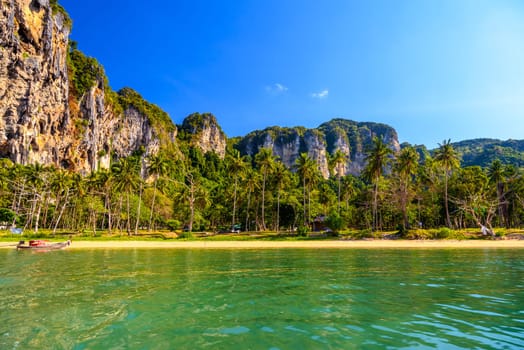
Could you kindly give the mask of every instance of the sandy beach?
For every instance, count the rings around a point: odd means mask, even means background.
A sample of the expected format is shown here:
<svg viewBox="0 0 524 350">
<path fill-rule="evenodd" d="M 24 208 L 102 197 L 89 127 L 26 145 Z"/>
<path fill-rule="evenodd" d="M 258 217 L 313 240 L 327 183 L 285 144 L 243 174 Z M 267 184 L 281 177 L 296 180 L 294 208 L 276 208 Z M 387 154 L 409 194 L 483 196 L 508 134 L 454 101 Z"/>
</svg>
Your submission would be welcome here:
<svg viewBox="0 0 524 350">
<path fill-rule="evenodd" d="M 480 248 L 524 248 L 524 240 L 464 240 L 460 241 L 448 240 L 358 240 L 354 241 L 348 240 L 318 241 L 203 241 L 73 241 L 69 249 L 138 249 L 140 248 L 149 249 L 259 249 L 297 248 L 316 249 L 385 248 L 420 248 L 424 249 L 447 248 L 457 248 L 461 249 Z M 16 243 L 12 242 L 0 242 L 0 248 L 8 248 L 12 249 Z"/>
</svg>

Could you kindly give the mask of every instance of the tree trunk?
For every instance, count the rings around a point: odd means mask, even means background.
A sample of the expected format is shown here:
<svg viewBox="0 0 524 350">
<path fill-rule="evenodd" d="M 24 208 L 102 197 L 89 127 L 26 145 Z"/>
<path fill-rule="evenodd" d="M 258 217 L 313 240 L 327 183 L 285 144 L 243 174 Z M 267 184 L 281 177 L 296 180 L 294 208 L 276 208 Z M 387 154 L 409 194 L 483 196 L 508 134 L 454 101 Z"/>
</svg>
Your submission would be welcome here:
<svg viewBox="0 0 524 350">
<path fill-rule="evenodd" d="M 68 201 L 69 192 L 69 188 L 68 188 L 65 195 L 64 202 L 61 209 L 58 217 L 55 223 L 53 230 L 53 235 L 56 231 L 58 226 L 61 219 L 66 206 Z"/>
<path fill-rule="evenodd" d="M 338 213 L 340 216 L 341 204 L 341 177 L 339 172 L 338 177 Z"/>
<path fill-rule="evenodd" d="M 246 214 L 246 231 L 250 231 L 249 216 L 250 203 L 251 197 L 251 190 L 249 190 L 248 193 L 247 203 Z"/>
<path fill-rule="evenodd" d="M 132 235 L 131 234 L 130 214 L 130 195 L 128 191 L 127 196 L 127 228 L 126 226 L 128 236 Z"/>
<path fill-rule="evenodd" d="M 279 233 L 279 221 L 280 203 L 280 192 L 278 189 L 277 196 L 277 207 L 276 224 L 276 232 Z"/>
<path fill-rule="evenodd" d="M 261 217 L 262 215 L 261 222 L 261 228 L 264 232 L 266 230 L 265 219 L 265 188 L 267 176 L 267 171 L 265 168 L 264 173 L 263 179 L 262 194 L 262 198 Z"/>
<path fill-rule="evenodd" d="M 232 229 L 234 229 L 235 223 L 236 205 L 237 193 L 238 177 L 235 177 L 234 194 L 233 206 L 232 223 Z"/>
<path fill-rule="evenodd" d="M 143 186 L 142 181 L 140 182 L 139 195 L 138 204 L 136 221 L 134 233 L 136 235 L 138 235 L 138 231 L 140 219 L 141 205 L 141 201 Z"/>
<path fill-rule="evenodd" d="M 156 197 L 157 185 L 157 178 L 155 178 L 154 185 L 154 190 L 153 197 L 152 201 L 150 214 L 148 231 L 150 232 L 152 229 L 152 221 L 154 209 L 155 201 Z"/>
<path fill-rule="evenodd" d="M 447 173 L 446 171 L 445 182 L 445 203 L 446 221 L 447 227 L 450 228 L 452 227 L 449 213 L 448 202 L 448 178 Z"/>
<path fill-rule="evenodd" d="M 39 228 L 39 224 L 40 216 L 43 203 L 39 203 L 36 215 L 35 224 L 35 232 L 38 232 Z"/>
<path fill-rule="evenodd" d="M 105 200 L 106 209 L 108 214 L 108 233 L 111 234 L 112 232 L 112 214 L 111 205 L 111 201 L 109 193 L 106 193 Z"/>
<path fill-rule="evenodd" d="M 304 227 L 308 226 L 307 225 L 306 204 L 306 187 L 305 176 L 303 179 L 303 213 Z"/>
<path fill-rule="evenodd" d="M 372 231 L 376 231 L 378 224 L 378 219 L 377 215 L 378 209 L 378 179 L 375 179 L 374 190 L 373 196 L 373 200 L 372 217 L 373 215 L 372 222 Z"/>
</svg>

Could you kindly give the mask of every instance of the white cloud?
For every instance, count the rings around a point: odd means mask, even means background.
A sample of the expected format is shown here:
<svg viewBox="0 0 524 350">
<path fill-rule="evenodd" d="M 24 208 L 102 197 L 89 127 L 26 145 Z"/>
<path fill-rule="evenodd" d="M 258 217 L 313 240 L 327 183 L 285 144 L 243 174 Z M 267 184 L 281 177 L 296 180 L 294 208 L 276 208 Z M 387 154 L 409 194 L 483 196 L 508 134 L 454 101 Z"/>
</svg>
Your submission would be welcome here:
<svg viewBox="0 0 524 350">
<path fill-rule="evenodd" d="M 270 86 L 266 86 L 266 90 L 267 92 L 276 94 L 283 93 L 289 90 L 288 89 L 288 88 L 282 84 L 278 83 L 276 83 Z"/>
<path fill-rule="evenodd" d="M 329 91 L 330 90 L 326 89 L 319 92 L 313 93 L 312 92 L 311 97 L 319 99 L 323 99 L 328 97 L 329 93 Z"/>
</svg>

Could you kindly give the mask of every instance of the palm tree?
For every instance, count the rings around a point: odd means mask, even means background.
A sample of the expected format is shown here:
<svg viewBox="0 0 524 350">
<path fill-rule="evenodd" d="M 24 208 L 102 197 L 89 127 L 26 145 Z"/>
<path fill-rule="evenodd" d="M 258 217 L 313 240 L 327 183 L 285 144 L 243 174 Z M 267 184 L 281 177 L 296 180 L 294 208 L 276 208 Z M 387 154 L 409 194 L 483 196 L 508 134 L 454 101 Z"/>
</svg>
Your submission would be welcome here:
<svg viewBox="0 0 524 350">
<path fill-rule="evenodd" d="M 48 184 L 49 172 L 49 168 L 45 167 L 40 164 L 36 163 L 28 166 L 26 168 L 28 183 L 32 191 L 32 200 L 31 211 L 29 219 L 26 224 L 26 228 L 34 223 L 34 231 L 38 232 L 39 229 L 40 217 L 44 201 L 44 199 L 47 194 L 48 189 L 46 188 Z"/>
<path fill-rule="evenodd" d="M 330 159 L 330 164 L 331 162 L 332 169 L 336 170 L 337 179 L 338 185 L 338 191 L 337 195 L 338 203 L 338 214 L 340 214 L 341 192 L 341 178 L 344 174 L 344 167 L 342 167 L 346 164 L 348 157 L 338 149 L 337 149 Z"/>
<path fill-rule="evenodd" d="M 229 173 L 233 174 L 234 178 L 234 187 L 233 204 L 232 223 L 231 228 L 233 229 L 236 223 L 236 216 L 237 194 L 238 184 L 239 178 L 242 178 L 245 174 L 247 166 L 244 158 L 241 156 L 239 150 L 233 150 L 231 155 L 229 155 L 227 159 L 228 161 L 228 167 Z"/>
<path fill-rule="evenodd" d="M 265 217 L 265 203 L 266 185 L 268 174 L 274 167 L 275 159 L 272 152 L 271 148 L 262 148 L 255 157 L 255 161 L 261 171 L 263 176 L 262 189 L 262 205 L 261 210 L 262 222 L 261 227 L 262 225 L 262 230 L 266 230 Z"/>
<path fill-rule="evenodd" d="M 252 193 L 256 191 L 258 187 L 259 183 L 259 174 L 256 172 L 252 170 L 248 170 L 244 187 L 247 192 L 246 216 L 245 226 L 246 230 L 246 231 L 250 231 L 250 217 L 249 212 L 250 214 L 251 197 Z"/>
<path fill-rule="evenodd" d="M 187 201 L 189 206 L 189 214 L 188 231 L 192 233 L 198 206 L 203 207 L 209 205 L 209 193 L 204 185 L 206 179 L 201 177 L 197 171 L 187 171 L 184 181 L 174 181 L 180 187 L 180 191 L 175 196 L 182 201 Z"/>
<path fill-rule="evenodd" d="M 451 229 L 451 223 L 449 211 L 448 198 L 448 180 L 451 172 L 460 166 L 460 162 L 459 157 L 452 145 L 450 139 L 444 140 L 442 144 L 439 143 L 439 148 L 435 152 L 434 158 L 437 163 L 443 168 L 444 172 L 444 178 L 445 182 L 444 191 L 444 197 L 446 217 L 446 225 Z"/>
<path fill-rule="evenodd" d="M 51 181 L 50 187 L 56 197 L 56 201 L 55 205 L 57 210 L 59 209 L 59 213 L 57 218 L 55 220 L 53 229 L 53 233 L 55 233 L 60 222 L 64 212 L 69 202 L 69 197 L 71 189 L 72 183 L 72 179 L 71 175 L 67 172 L 63 170 L 59 170 L 55 172 Z"/>
<path fill-rule="evenodd" d="M 111 201 L 113 190 L 113 186 L 114 178 L 112 173 L 105 169 L 96 172 L 96 179 L 97 187 L 100 192 L 99 194 L 104 197 L 104 208 L 107 214 L 108 223 L 107 224 L 109 234 L 112 232 L 113 220 L 112 205 Z M 105 216 L 101 227 L 105 227 Z"/>
<path fill-rule="evenodd" d="M 385 168 L 390 163 L 390 156 L 393 152 L 384 141 L 383 139 L 375 136 L 372 141 L 373 145 L 369 153 L 366 158 L 367 164 L 364 170 L 364 173 L 369 180 L 373 183 L 373 203 L 372 214 L 373 218 L 372 227 L 372 231 L 378 228 L 378 189 L 379 183 Z"/>
<path fill-rule="evenodd" d="M 159 153 L 158 155 L 150 157 L 149 162 L 148 168 L 149 174 L 154 177 L 153 195 L 150 212 L 150 215 L 148 229 L 150 232 L 152 228 L 152 222 L 155 205 L 156 194 L 157 190 L 157 186 L 159 177 L 163 177 L 167 175 L 170 170 L 170 163 L 163 153 Z"/>
<path fill-rule="evenodd" d="M 417 152 L 413 147 L 409 146 L 402 149 L 398 157 L 395 165 L 395 169 L 399 177 L 400 182 L 401 198 L 401 208 L 403 216 L 404 224 L 404 228 L 409 228 L 409 222 L 407 212 L 407 207 L 409 192 L 409 187 L 413 176 L 416 172 L 418 167 L 419 154 Z"/>
<path fill-rule="evenodd" d="M 277 232 L 279 232 L 280 222 L 280 201 L 282 189 L 290 182 L 288 169 L 280 162 L 276 162 L 273 173 L 273 180 L 276 187 L 277 195 L 277 206 L 276 223 L 275 227 Z"/>
<path fill-rule="evenodd" d="M 311 222 L 310 216 L 311 214 L 311 186 L 315 183 L 319 176 L 319 171 L 317 163 L 305 153 L 301 153 L 299 157 L 296 159 L 295 164 L 296 169 L 299 176 L 302 180 L 303 190 L 303 210 L 304 226 L 308 226 L 306 221 Z M 307 216 L 306 214 L 306 192 L 307 194 L 308 202 L 307 209 L 308 207 Z"/>
<path fill-rule="evenodd" d="M 114 165 L 113 169 L 115 176 L 115 190 L 121 192 L 125 193 L 127 198 L 127 232 L 129 236 L 131 234 L 130 213 L 130 197 L 132 192 L 136 190 L 139 186 L 141 181 L 139 174 L 139 167 L 137 163 L 134 159 L 128 158 L 123 158 L 118 163 Z"/>
</svg>

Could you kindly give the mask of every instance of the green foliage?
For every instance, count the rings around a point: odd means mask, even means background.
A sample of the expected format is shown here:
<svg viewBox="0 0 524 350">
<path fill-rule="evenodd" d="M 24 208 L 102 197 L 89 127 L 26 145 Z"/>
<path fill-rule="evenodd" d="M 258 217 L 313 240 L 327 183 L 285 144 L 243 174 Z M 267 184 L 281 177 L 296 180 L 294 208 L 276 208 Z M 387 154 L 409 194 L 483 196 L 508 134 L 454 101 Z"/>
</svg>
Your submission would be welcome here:
<svg viewBox="0 0 524 350">
<path fill-rule="evenodd" d="M 434 236 L 434 238 L 441 239 L 447 239 L 454 235 L 454 232 L 450 229 L 446 227 L 443 227 L 438 230 Z"/>
<path fill-rule="evenodd" d="M 175 231 L 179 229 L 181 226 L 181 225 L 180 221 L 174 219 L 170 219 L 166 221 L 166 225 L 171 231 Z"/>
<path fill-rule="evenodd" d="M 11 223 L 15 219 L 16 215 L 13 211 L 7 208 L 0 208 L 0 223 Z"/>
<path fill-rule="evenodd" d="M 354 231 L 349 232 L 348 237 L 352 239 L 360 239 L 373 238 L 375 237 L 374 232 L 370 229 L 364 229 L 360 230 Z"/>
<path fill-rule="evenodd" d="M 309 230 L 306 226 L 302 226 L 302 225 L 298 227 L 296 232 L 299 237 L 306 237 Z"/>
<path fill-rule="evenodd" d="M 181 239 L 190 239 L 194 238 L 194 234 L 192 232 L 188 231 L 185 231 L 183 232 L 179 235 L 180 240 Z"/>
<path fill-rule="evenodd" d="M 344 227 L 344 223 L 343 219 L 338 213 L 334 212 L 333 212 L 326 218 L 325 222 L 326 226 L 330 228 L 333 232 L 338 232 Z"/>
<path fill-rule="evenodd" d="M 195 135 L 199 134 L 204 128 L 214 127 L 218 129 L 220 133 L 224 133 L 223 132 L 218 123 L 214 115 L 210 113 L 202 113 L 204 114 L 197 113 L 193 113 L 185 118 L 180 128 L 182 130 Z"/>
<path fill-rule="evenodd" d="M 524 140 L 512 140 L 502 141 L 494 139 L 474 139 L 453 143 L 453 145 L 462 159 L 463 166 L 468 166 L 477 165 L 486 168 L 495 160 L 500 160 L 502 164 L 513 164 L 517 166 L 524 166 Z"/>
<path fill-rule="evenodd" d="M 446 227 L 436 229 L 423 229 L 409 230 L 405 237 L 408 239 L 428 240 L 437 239 L 446 239 L 461 240 L 466 238 L 463 232 L 452 230 Z"/>
<path fill-rule="evenodd" d="M 73 93 L 78 99 L 93 87 L 101 82 L 104 82 L 105 73 L 103 67 L 95 58 L 89 57 L 76 48 L 76 43 L 71 41 L 67 59 L 70 80 L 73 88 Z"/>
</svg>

